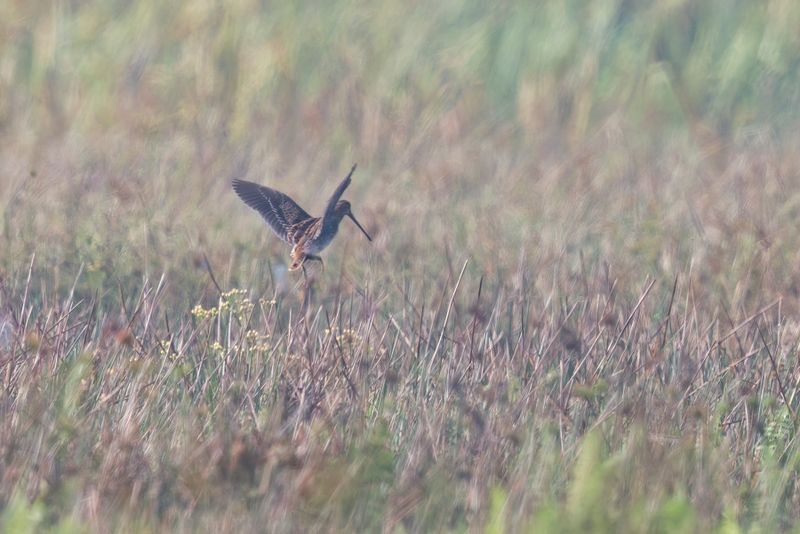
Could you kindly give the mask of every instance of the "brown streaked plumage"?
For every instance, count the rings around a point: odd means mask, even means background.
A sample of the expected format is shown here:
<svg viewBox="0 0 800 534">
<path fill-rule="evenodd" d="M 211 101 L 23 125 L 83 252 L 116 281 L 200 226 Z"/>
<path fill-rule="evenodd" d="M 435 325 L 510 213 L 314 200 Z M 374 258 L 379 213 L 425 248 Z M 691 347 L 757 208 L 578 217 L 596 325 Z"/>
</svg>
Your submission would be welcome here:
<svg viewBox="0 0 800 534">
<path fill-rule="evenodd" d="M 355 164 L 346 177 L 337 188 L 328 201 L 323 217 L 312 217 L 288 196 L 276 190 L 254 183 L 237 179 L 232 182 L 234 191 L 247 205 L 259 212 L 276 235 L 292 246 L 290 271 L 302 268 L 305 274 L 304 264 L 308 260 L 323 261 L 317 254 L 331 242 L 337 233 L 339 224 L 345 216 L 349 216 L 371 242 L 371 238 L 352 214 L 350 202 L 339 199 L 351 182 L 351 177 L 356 167 Z"/>
</svg>

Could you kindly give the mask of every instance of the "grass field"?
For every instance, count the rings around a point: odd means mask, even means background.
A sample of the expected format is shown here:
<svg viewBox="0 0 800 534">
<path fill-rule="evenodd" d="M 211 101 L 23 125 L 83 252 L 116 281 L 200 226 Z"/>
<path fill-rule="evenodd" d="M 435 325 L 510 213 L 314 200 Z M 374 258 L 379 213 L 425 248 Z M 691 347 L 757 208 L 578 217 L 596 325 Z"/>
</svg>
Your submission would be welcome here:
<svg viewBox="0 0 800 534">
<path fill-rule="evenodd" d="M 800 365 L 800 4 L 793 0 L 501 2 L 488 11 L 485 2 L 260 2 L 249 0 L 179 2 L 90 0 L 0 3 L 0 530 L 7 532 L 295 531 L 772 532 L 800 529 Z M 346 220 L 308 291 L 298 273 L 286 271 L 289 251 L 233 193 L 230 179 L 241 177 L 283 190 L 315 215 L 355 161 L 359 166 L 346 196 L 373 243 Z"/>
</svg>

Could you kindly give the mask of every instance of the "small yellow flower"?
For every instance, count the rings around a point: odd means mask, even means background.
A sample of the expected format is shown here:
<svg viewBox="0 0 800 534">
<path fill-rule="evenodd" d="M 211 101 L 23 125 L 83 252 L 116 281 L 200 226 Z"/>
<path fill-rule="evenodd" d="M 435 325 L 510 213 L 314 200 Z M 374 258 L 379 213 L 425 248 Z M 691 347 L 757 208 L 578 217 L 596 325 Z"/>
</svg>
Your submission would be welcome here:
<svg viewBox="0 0 800 534">
<path fill-rule="evenodd" d="M 254 307 L 252 303 L 249 299 L 245 298 L 238 304 L 237 309 L 237 313 L 241 316 L 247 315 L 251 313 Z"/>
<path fill-rule="evenodd" d="M 217 308 L 207 309 L 198 304 L 191 311 L 192 315 L 198 319 L 205 319 L 212 318 L 216 316 L 218 312 Z"/>
<path fill-rule="evenodd" d="M 266 341 L 271 338 L 270 334 L 262 334 L 255 330 L 250 330 L 246 331 L 245 338 L 252 351 L 265 352 L 271 349 L 271 345 Z"/>
<path fill-rule="evenodd" d="M 356 330 L 348 329 L 350 328 L 342 330 L 341 334 L 336 336 L 337 341 L 341 344 L 353 345 L 361 342 L 363 338 L 358 334 Z"/>
</svg>

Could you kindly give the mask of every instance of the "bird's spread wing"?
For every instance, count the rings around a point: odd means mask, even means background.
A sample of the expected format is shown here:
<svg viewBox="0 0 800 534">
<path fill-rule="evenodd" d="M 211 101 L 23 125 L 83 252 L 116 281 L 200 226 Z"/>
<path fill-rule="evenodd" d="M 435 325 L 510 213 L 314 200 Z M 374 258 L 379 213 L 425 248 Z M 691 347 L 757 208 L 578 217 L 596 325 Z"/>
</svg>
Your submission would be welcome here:
<svg viewBox="0 0 800 534">
<path fill-rule="evenodd" d="M 259 212 L 276 235 L 289 244 L 294 244 L 292 226 L 313 218 L 288 196 L 271 188 L 239 179 L 232 181 L 233 188 L 240 198 L 249 206 Z"/>
<path fill-rule="evenodd" d="M 345 190 L 351 183 L 351 177 L 353 173 L 356 168 L 356 165 L 354 165 L 344 180 L 340 184 L 329 199 L 326 209 L 325 214 L 329 214 L 334 211 L 335 208 L 338 201 Z"/>
</svg>

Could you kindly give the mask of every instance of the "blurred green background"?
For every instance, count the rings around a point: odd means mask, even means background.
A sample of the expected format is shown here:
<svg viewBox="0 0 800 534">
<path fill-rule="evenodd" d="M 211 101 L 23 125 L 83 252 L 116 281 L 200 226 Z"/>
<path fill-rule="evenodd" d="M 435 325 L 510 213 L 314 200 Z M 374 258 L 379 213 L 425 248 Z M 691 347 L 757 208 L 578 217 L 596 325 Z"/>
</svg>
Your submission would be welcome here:
<svg viewBox="0 0 800 534">
<path fill-rule="evenodd" d="M 5 2 L 0 8 L 0 154 L 3 263 L 7 270 L 25 269 L 34 249 L 43 267 L 58 268 L 66 288 L 82 263 L 99 290 L 110 272 L 122 280 L 168 271 L 188 280 L 199 255 L 206 252 L 226 281 L 264 282 L 265 273 L 253 265 L 259 258 L 284 259 L 285 251 L 230 194 L 229 179 L 239 175 L 285 190 L 313 213 L 353 162 L 361 164 L 349 197 L 379 240 L 373 248 L 352 244 L 357 263 L 371 262 L 385 272 L 390 264 L 438 271 L 443 247 L 478 260 L 478 266 L 491 272 L 516 269 L 520 251 L 556 257 L 579 249 L 598 262 L 622 252 L 617 264 L 642 272 L 687 265 L 710 247 L 723 248 L 717 234 L 745 233 L 745 245 L 771 233 L 769 217 L 798 215 L 794 191 L 784 213 L 762 213 L 757 206 L 787 192 L 775 176 L 794 172 L 800 89 L 800 7 L 793 1 L 634 2 L 603 0 L 592 2 L 503 2 L 489 8 L 482 2 L 119 2 Z M 737 178 L 747 166 L 759 166 L 752 179 Z"/>
</svg>

